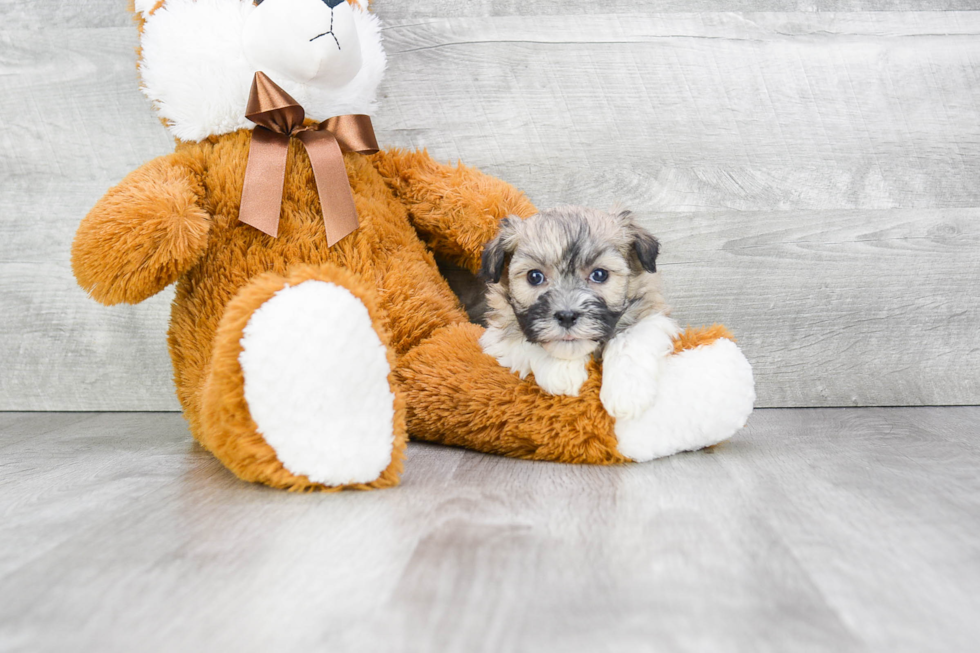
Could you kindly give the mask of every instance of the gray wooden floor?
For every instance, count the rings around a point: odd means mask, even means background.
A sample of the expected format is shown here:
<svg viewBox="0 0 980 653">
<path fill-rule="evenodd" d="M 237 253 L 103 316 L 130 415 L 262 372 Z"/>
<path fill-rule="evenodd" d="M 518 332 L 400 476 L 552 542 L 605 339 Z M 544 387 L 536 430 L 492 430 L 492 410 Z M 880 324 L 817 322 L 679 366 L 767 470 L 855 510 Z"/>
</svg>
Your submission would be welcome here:
<svg viewBox="0 0 980 653">
<path fill-rule="evenodd" d="M 976 651 L 980 636 L 980 407 L 895 409 L 795 409 L 758 411 L 738 438 L 710 452 L 687 454 L 644 465 L 600 469 L 516 461 L 434 446 L 412 445 L 403 485 L 396 490 L 335 495 L 292 495 L 238 482 L 191 441 L 179 414 L 0 414 L 0 651 L 196 651 L 508 651 Z"/>
</svg>

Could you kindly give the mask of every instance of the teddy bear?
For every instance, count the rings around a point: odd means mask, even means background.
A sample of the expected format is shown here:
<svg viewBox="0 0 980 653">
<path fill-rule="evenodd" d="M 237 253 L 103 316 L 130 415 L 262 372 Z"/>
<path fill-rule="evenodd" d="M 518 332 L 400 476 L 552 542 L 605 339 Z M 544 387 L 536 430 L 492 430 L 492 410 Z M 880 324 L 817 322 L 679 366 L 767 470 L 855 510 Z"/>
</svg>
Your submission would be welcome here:
<svg viewBox="0 0 980 653">
<path fill-rule="evenodd" d="M 654 390 L 618 379 L 616 387 L 642 398 L 627 415 L 607 408 L 600 396 L 612 377 L 598 362 L 590 363 L 588 379 L 572 394 L 554 395 L 510 371 L 480 349 L 481 327 L 472 323 L 437 267 L 436 257 L 473 272 L 504 217 L 531 217 L 537 210 L 520 191 L 471 167 L 439 164 L 425 152 L 377 148 L 368 117 L 377 111 L 377 93 L 386 65 L 379 20 L 364 0 L 136 0 L 131 5 L 140 35 L 139 69 L 142 90 L 175 140 L 175 151 L 142 165 L 105 194 L 80 224 L 72 248 L 72 268 L 80 286 L 103 304 L 138 303 L 176 282 L 168 339 L 177 394 L 193 437 L 239 478 L 293 491 L 383 488 L 399 483 L 408 437 L 525 459 L 598 464 L 640 461 L 717 444 L 743 427 L 755 401 L 751 368 L 725 328 L 690 329 L 676 337 Z M 638 341 L 629 356 L 649 356 Z"/>
</svg>

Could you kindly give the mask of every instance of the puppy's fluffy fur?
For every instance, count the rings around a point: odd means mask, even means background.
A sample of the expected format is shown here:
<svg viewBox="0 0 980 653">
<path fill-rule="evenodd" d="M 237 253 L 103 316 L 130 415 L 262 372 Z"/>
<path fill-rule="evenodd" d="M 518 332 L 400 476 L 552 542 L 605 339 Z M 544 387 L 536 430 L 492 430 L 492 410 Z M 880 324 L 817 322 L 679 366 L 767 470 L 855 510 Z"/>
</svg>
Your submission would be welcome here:
<svg viewBox="0 0 980 653">
<path fill-rule="evenodd" d="M 538 385 L 551 394 L 576 395 L 587 377 L 587 361 L 592 354 L 602 358 L 604 370 L 602 400 L 608 411 L 617 417 L 635 416 L 653 402 L 661 362 L 672 350 L 672 339 L 680 331 L 668 316 L 655 270 L 660 243 L 639 225 L 630 212 L 608 213 L 583 207 L 565 206 L 544 211 L 527 219 L 509 218 L 502 221 L 498 236 L 485 247 L 481 274 L 488 282 L 487 330 L 481 341 L 484 351 L 523 377 L 532 372 Z"/>
</svg>

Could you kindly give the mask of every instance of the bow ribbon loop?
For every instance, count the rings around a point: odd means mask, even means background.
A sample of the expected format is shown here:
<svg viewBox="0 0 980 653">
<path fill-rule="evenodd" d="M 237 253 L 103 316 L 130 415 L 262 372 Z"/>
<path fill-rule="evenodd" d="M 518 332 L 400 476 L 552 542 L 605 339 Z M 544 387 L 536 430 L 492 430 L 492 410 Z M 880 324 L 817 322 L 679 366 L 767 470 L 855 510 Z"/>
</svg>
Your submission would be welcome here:
<svg viewBox="0 0 980 653">
<path fill-rule="evenodd" d="M 305 147 L 311 163 L 323 214 L 328 246 L 331 246 L 358 228 L 357 214 L 343 159 L 343 152 L 374 153 L 378 148 L 370 118 L 365 115 L 348 115 L 336 116 L 316 125 L 304 125 L 305 109 L 261 71 L 254 77 L 245 116 L 257 125 L 253 130 L 238 219 L 273 237 L 277 236 L 280 216 L 289 143 L 291 138 L 297 138 Z"/>
</svg>

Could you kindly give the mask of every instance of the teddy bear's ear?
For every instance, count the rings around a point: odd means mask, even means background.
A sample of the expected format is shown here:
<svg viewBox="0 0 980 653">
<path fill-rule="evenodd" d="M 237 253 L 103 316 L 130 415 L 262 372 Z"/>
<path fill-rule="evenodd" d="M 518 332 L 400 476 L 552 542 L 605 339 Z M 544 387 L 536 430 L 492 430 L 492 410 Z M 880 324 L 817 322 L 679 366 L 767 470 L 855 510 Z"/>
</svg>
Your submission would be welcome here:
<svg viewBox="0 0 980 653">
<path fill-rule="evenodd" d="M 617 216 L 632 239 L 632 249 L 634 257 L 634 263 L 648 272 L 653 273 L 657 272 L 656 263 L 660 247 L 659 241 L 649 232 L 638 224 L 633 213 L 629 211 L 621 211 Z"/>
<path fill-rule="evenodd" d="M 490 283 L 499 283 L 501 279 L 508 255 L 515 252 L 518 242 L 517 228 L 521 219 L 514 217 L 501 219 L 499 231 L 496 237 L 485 246 L 482 256 L 482 263 L 479 277 Z"/>
</svg>

